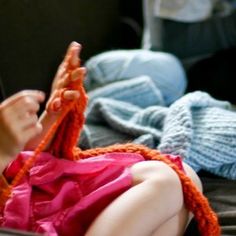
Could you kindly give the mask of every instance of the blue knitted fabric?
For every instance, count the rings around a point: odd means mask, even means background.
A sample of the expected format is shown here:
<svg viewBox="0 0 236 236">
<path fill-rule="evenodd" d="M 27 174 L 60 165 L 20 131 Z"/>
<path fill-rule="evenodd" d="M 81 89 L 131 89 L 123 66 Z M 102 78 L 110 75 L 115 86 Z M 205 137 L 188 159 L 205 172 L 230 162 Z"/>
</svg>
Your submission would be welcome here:
<svg viewBox="0 0 236 236">
<path fill-rule="evenodd" d="M 157 105 L 164 105 L 165 103 L 161 91 L 157 88 L 149 76 L 141 76 L 130 79 L 126 81 L 116 81 L 103 87 L 94 90 L 88 93 L 90 103 L 91 103 L 98 98 L 104 97 L 109 98 L 115 99 L 121 101 L 127 101 L 132 104 L 137 105 L 144 108 L 148 106 Z M 145 95 L 148 94 L 148 96 Z"/>
<path fill-rule="evenodd" d="M 198 111 L 193 111 L 193 131 L 192 144 L 191 146 L 188 160 L 186 162 L 190 163 L 196 170 L 201 169 L 205 166 L 207 166 L 207 170 L 215 174 L 220 173 L 221 176 L 226 177 L 233 179 L 236 179 L 236 112 L 226 111 L 221 109 L 217 107 L 212 107 L 207 109 L 202 109 Z"/>
<path fill-rule="evenodd" d="M 197 171 L 202 169 L 218 175 L 232 179 L 236 179 L 236 112 L 227 109 L 231 106 L 229 103 L 216 100 L 211 97 L 207 94 L 202 92 L 194 92 L 187 95 L 178 100 L 169 107 L 159 106 L 147 106 L 145 109 L 131 103 L 108 98 L 96 98 L 89 106 L 87 112 L 87 122 L 81 138 L 81 145 L 85 148 L 89 148 L 99 146 L 104 146 L 115 143 L 122 143 L 130 141 L 147 145 L 152 148 L 156 148 L 165 153 L 181 155 L 187 163 Z"/>
<path fill-rule="evenodd" d="M 205 170 L 218 175 L 232 179 L 236 179 L 236 113 L 232 111 L 229 103 L 216 100 L 206 93 L 199 91 L 187 94 L 179 98 L 184 90 L 185 78 L 183 74 L 180 80 L 176 79 L 183 82 L 174 87 L 173 72 L 165 72 L 172 69 L 171 63 L 176 70 L 176 59 L 169 61 L 168 67 L 162 67 L 162 74 L 169 78 L 158 76 L 152 76 L 158 74 L 154 65 L 158 60 L 152 63 L 153 55 L 145 51 L 136 50 L 138 51 L 121 51 L 105 53 L 92 58 L 88 63 L 88 77 L 87 88 L 90 89 L 89 94 L 89 104 L 86 113 L 86 124 L 80 139 L 80 146 L 83 148 L 92 148 L 100 146 L 105 146 L 116 143 L 121 143 L 132 142 L 146 145 L 152 148 L 156 148 L 165 153 L 181 155 L 185 161 L 197 171 L 201 170 Z M 178 86 L 182 87 L 182 92 L 177 91 Z M 179 69 L 179 73 L 177 77 L 181 75 L 181 69 Z M 179 63 L 177 67 L 181 68 Z"/>
<path fill-rule="evenodd" d="M 121 50 L 105 52 L 91 58 L 86 64 L 88 71 L 85 83 L 87 90 L 91 90 L 97 87 L 103 86 L 116 81 L 126 80 L 142 76 L 148 76 L 160 91 L 164 99 L 164 102 L 168 105 L 183 95 L 186 87 L 186 78 L 185 73 L 178 59 L 171 54 L 160 52 L 152 52 L 147 50 L 143 50 Z"/>
<path fill-rule="evenodd" d="M 203 110 L 206 111 L 212 107 L 227 108 L 231 106 L 228 102 L 218 101 L 211 97 L 206 93 L 197 91 L 197 92 L 187 94 L 177 101 L 170 106 L 167 116 L 165 119 L 163 134 L 159 148 L 162 152 L 168 153 L 170 152 L 177 155 L 180 155 L 184 158 L 189 156 L 189 150 L 192 143 L 192 138 L 195 131 L 194 127 L 193 120 L 197 120 L 194 115 L 198 116 L 198 112 Z M 207 124 L 202 122 L 203 130 Z M 207 122 L 212 122 L 212 119 L 204 121 Z M 211 115 L 214 117 L 214 114 Z"/>
<path fill-rule="evenodd" d="M 165 121 L 162 138 L 159 147 L 158 147 L 162 152 L 180 155 L 184 158 L 186 163 L 190 164 L 196 171 L 203 169 L 216 174 L 233 179 L 236 179 L 235 165 L 236 161 L 236 113 L 226 109 L 230 108 L 230 103 L 219 101 L 214 99 L 205 93 L 199 92 L 194 93 L 191 93 L 180 99 L 170 107 Z"/>
<path fill-rule="evenodd" d="M 95 124 L 99 125 L 104 123 L 110 127 L 117 131 L 131 136 L 136 138 L 145 134 L 151 134 L 155 140 L 159 141 L 161 137 L 161 131 L 163 119 L 166 115 L 167 108 L 159 106 L 151 106 L 144 109 L 126 102 L 111 99 L 103 98 L 99 98 L 89 106 L 87 113 L 87 124 Z M 108 138 L 113 140 L 115 136 L 113 133 L 113 137 Z M 106 144 L 100 143 L 99 146 L 103 146 Z"/>
</svg>

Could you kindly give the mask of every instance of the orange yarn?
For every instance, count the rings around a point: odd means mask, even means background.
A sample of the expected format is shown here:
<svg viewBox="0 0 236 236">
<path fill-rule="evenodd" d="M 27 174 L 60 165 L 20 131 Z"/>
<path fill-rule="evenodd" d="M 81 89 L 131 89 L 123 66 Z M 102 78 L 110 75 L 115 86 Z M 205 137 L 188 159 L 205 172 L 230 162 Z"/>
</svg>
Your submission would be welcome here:
<svg viewBox="0 0 236 236">
<path fill-rule="evenodd" d="M 86 108 L 87 98 L 83 85 L 83 74 L 77 83 L 71 82 L 69 89 L 77 89 L 80 93 L 79 102 L 63 101 L 63 113 L 50 129 L 34 152 L 33 156 L 27 160 L 20 172 L 16 175 L 11 184 L 2 190 L 0 197 L 0 203 L 2 207 L 10 196 L 13 187 L 19 183 L 20 179 L 24 176 L 34 163 L 39 153 L 43 151 L 57 129 L 53 142 L 52 142 L 50 151 L 56 156 L 65 158 L 71 160 L 83 159 L 102 154 L 114 152 L 124 152 L 141 154 L 146 160 L 156 160 L 164 162 L 172 168 L 178 175 L 182 184 L 185 203 L 187 209 L 193 213 L 198 223 L 198 227 L 202 236 L 219 236 L 221 232 L 217 216 L 211 208 L 207 199 L 196 187 L 192 180 L 187 176 L 173 163 L 162 154 L 156 150 L 153 150 L 141 145 L 132 144 L 116 145 L 106 147 L 87 150 L 81 150 L 76 146 L 78 138 L 82 129 L 84 122 L 84 112 Z"/>
</svg>

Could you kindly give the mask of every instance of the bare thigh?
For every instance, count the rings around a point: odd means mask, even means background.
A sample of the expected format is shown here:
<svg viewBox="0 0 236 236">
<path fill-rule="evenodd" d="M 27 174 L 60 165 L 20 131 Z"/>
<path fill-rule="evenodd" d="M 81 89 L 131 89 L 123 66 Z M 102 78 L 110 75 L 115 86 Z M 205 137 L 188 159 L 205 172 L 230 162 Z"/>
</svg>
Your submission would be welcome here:
<svg viewBox="0 0 236 236">
<path fill-rule="evenodd" d="M 91 225 L 86 234 L 86 236 L 121 236 L 147 236 L 158 235 L 158 229 L 161 236 L 168 236 L 170 231 L 165 230 L 166 225 L 169 224 L 174 227 L 172 232 L 177 231 L 174 228 L 177 216 L 184 219 L 180 214 L 184 208 L 184 203 L 181 183 L 178 176 L 174 170 L 165 163 L 157 161 L 145 161 L 134 164 L 130 169 L 133 182 L 133 186 L 122 194 L 103 210 Z M 183 220 L 183 224 L 177 224 L 177 230 L 184 230 L 186 226 L 187 222 Z M 188 213 L 183 212 L 184 216 L 188 216 Z M 188 166 L 186 170 L 188 173 Z"/>
</svg>

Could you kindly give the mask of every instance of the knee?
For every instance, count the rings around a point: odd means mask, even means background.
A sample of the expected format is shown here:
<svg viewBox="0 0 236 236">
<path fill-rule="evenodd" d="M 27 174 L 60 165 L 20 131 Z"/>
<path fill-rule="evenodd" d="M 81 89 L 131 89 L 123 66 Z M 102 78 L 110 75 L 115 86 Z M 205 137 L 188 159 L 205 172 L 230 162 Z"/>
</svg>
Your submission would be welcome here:
<svg viewBox="0 0 236 236">
<path fill-rule="evenodd" d="M 184 204 L 184 200 L 182 186 L 181 182 L 179 177 L 173 169 L 166 164 L 162 162 L 158 161 L 145 161 L 135 164 L 131 169 L 131 173 L 133 177 L 133 185 L 137 185 L 139 184 L 143 186 L 143 188 L 150 197 L 154 199 L 158 199 L 158 197 L 163 197 L 168 202 L 174 202 L 174 208 L 176 213 L 182 208 Z"/>
<path fill-rule="evenodd" d="M 134 185 L 138 184 L 142 182 L 148 182 L 148 184 L 152 185 L 158 192 L 161 188 L 161 191 L 165 190 L 173 192 L 175 190 L 181 192 L 182 192 L 182 188 L 181 183 L 178 176 L 174 170 L 166 164 L 162 162 L 156 161 L 144 161 L 146 162 L 142 162 L 138 163 L 131 167 L 131 172 L 133 177 L 133 181 Z"/>
</svg>

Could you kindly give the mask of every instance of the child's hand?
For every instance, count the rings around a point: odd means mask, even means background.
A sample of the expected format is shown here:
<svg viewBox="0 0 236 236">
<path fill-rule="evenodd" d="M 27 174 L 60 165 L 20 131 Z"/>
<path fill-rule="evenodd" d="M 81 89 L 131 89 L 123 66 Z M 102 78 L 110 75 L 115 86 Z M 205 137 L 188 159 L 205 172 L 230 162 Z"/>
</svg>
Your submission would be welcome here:
<svg viewBox="0 0 236 236">
<path fill-rule="evenodd" d="M 86 72 L 85 68 L 80 67 L 79 55 L 81 47 L 78 43 L 74 42 L 69 45 L 69 46 L 64 59 L 59 67 L 55 77 L 52 84 L 52 90 L 46 105 L 46 109 L 42 114 L 39 119 L 42 126 L 43 130 L 40 134 L 33 139 L 28 142 L 25 147 L 26 150 L 34 150 L 51 127 L 52 125 L 57 119 L 61 114 L 63 100 L 75 100 L 79 99 L 80 95 L 78 91 L 74 89 L 74 85 L 81 82 Z M 50 141 L 48 147 L 50 146 Z"/>
<path fill-rule="evenodd" d="M 51 114 L 59 114 L 61 110 L 62 106 L 62 99 L 67 100 L 77 100 L 79 97 L 79 91 L 70 88 L 70 84 L 71 84 L 79 80 L 84 76 L 85 72 L 85 68 L 81 67 L 73 70 L 69 79 L 67 80 L 61 80 L 63 81 L 58 80 L 59 83 L 58 84 L 57 88 L 54 88 L 53 92 L 52 92 L 48 101 L 46 107 L 47 112 Z"/>
<path fill-rule="evenodd" d="M 55 77 L 52 84 L 52 91 L 48 101 L 46 107 L 47 112 L 51 113 L 57 113 L 61 110 L 62 98 L 66 100 L 75 100 L 79 98 L 79 92 L 70 88 L 71 84 L 75 83 L 84 76 L 86 72 L 85 68 L 81 67 L 80 66 L 79 54 L 81 49 L 81 45 L 75 42 L 72 42 L 69 46 L 64 59 L 59 67 Z M 62 96 L 61 98 L 61 94 L 62 92 Z"/>
<path fill-rule="evenodd" d="M 40 133 L 42 129 L 41 124 L 38 123 L 38 118 L 37 113 L 40 107 L 40 103 L 44 101 L 44 94 L 39 91 L 25 90 L 14 95 L 5 100 L 0 106 L 0 169 L 2 170 L 9 162 L 13 157 L 21 151 L 26 143 L 32 138 Z"/>
<path fill-rule="evenodd" d="M 63 88 L 67 86 L 70 80 L 68 70 L 73 71 L 80 68 L 80 61 L 79 57 L 81 48 L 81 45 L 76 42 L 72 42 L 69 46 L 68 48 L 65 56 L 64 59 L 58 68 L 57 72 L 54 79 L 52 83 L 52 94 L 56 89 L 60 89 Z"/>
</svg>

